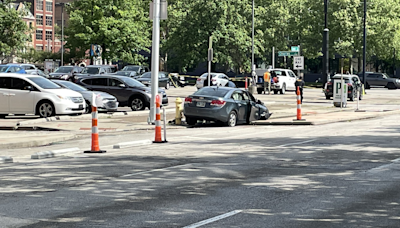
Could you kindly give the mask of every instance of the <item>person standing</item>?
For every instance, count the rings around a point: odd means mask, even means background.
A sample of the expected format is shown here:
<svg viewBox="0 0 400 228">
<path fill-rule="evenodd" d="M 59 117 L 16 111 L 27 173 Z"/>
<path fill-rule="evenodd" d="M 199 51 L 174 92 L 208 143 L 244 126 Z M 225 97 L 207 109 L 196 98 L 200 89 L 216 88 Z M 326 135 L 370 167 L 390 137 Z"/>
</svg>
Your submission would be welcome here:
<svg viewBox="0 0 400 228">
<path fill-rule="evenodd" d="M 297 94 L 297 88 L 299 88 L 301 97 L 301 104 L 303 100 L 303 88 L 305 84 L 305 82 L 303 80 L 302 76 L 301 76 L 296 80 L 295 85 L 296 89 L 295 93 Z"/>
<path fill-rule="evenodd" d="M 266 91 L 268 87 L 268 93 L 270 96 L 271 86 L 271 76 L 269 72 L 270 71 L 266 71 L 263 76 L 264 80 L 264 94 L 266 94 Z"/>
</svg>

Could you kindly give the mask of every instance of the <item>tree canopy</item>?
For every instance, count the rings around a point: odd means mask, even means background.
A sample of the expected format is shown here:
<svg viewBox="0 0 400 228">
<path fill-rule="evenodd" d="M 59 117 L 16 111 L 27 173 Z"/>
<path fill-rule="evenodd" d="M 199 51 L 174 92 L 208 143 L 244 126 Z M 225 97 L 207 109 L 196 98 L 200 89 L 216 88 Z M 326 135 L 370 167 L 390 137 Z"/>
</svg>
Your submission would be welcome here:
<svg viewBox="0 0 400 228">
<path fill-rule="evenodd" d="M 25 47 L 27 39 L 29 38 L 27 32 L 28 32 L 28 28 L 26 24 L 22 19 L 23 16 L 25 16 L 26 11 L 22 10 L 18 11 L 11 5 L 12 0 L 3 0 L 0 4 L 0 55 L 4 55 L 6 56 L 19 50 Z"/>
<path fill-rule="evenodd" d="M 101 57 L 114 60 L 120 59 L 132 63 L 139 63 L 143 60 L 143 56 L 139 54 L 139 51 L 147 51 L 151 45 L 149 29 L 151 28 L 148 16 L 148 2 L 140 0 L 80 0 L 72 3 L 67 9 L 70 14 L 70 18 L 68 26 L 65 31 L 66 39 L 67 43 L 66 47 L 71 49 L 71 52 L 76 52 L 77 57 L 83 57 L 92 44 L 101 45 L 103 52 Z"/>
</svg>

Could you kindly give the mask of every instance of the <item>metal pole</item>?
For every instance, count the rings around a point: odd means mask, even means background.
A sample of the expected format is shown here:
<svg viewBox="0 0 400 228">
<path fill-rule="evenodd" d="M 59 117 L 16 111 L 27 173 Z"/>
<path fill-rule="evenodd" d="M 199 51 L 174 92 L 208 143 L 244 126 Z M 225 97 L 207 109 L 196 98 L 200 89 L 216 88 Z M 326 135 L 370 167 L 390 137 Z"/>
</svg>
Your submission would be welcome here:
<svg viewBox="0 0 400 228">
<path fill-rule="evenodd" d="M 211 83 L 211 65 L 213 56 L 211 55 L 213 55 L 212 50 L 212 36 L 209 37 L 209 41 L 208 58 L 208 78 L 207 76 L 208 82 L 208 86 L 211 86 L 210 81 Z"/>
<path fill-rule="evenodd" d="M 65 65 L 63 63 L 64 47 L 64 4 L 63 2 L 61 6 L 62 10 L 62 29 L 61 44 L 61 66 Z"/>
<path fill-rule="evenodd" d="M 254 64 L 254 0 L 252 2 L 252 56 L 251 69 L 252 71 L 253 83 L 251 84 L 255 85 L 256 83 L 256 79 L 255 72 L 253 68 Z"/>
<path fill-rule="evenodd" d="M 363 27 L 364 28 L 363 35 L 363 81 L 365 85 L 366 83 L 366 50 L 367 42 L 366 38 L 367 38 L 366 24 L 367 8 L 367 4 L 366 0 L 364 0 L 364 10 Z"/>
<path fill-rule="evenodd" d="M 274 70 L 275 66 L 275 47 L 272 47 L 272 67 Z"/>
<path fill-rule="evenodd" d="M 150 110 L 149 114 L 148 123 L 154 123 L 155 119 L 155 100 L 156 96 L 158 93 L 158 85 L 159 63 L 159 52 L 160 30 L 160 0 L 154 0 L 153 11 L 153 23 L 152 46 L 152 52 L 151 59 L 152 57 L 151 74 L 151 95 Z"/>
<path fill-rule="evenodd" d="M 396 66 L 395 62 L 396 56 L 396 49 L 394 48 L 393 63 L 393 74 L 394 72 L 393 76 L 396 77 Z"/>
<path fill-rule="evenodd" d="M 326 85 L 327 81 L 328 83 L 329 69 L 329 38 L 328 19 L 328 8 L 329 0 L 324 0 L 324 4 L 325 22 L 325 27 L 323 31 L 323 45 L 322 49 L 323 53 L 323 84 Z"/>
<path fill-rule="evenodd" d="M 301 56 L 300 45 L 298 45 L 298 56 Z M 297 70 L 297 76 L 300 77 L 301 75 L 300 74 L 300 70 Z M 304 80 L 304 79 L 303 78 L 303 80 Z"/>
</svg>

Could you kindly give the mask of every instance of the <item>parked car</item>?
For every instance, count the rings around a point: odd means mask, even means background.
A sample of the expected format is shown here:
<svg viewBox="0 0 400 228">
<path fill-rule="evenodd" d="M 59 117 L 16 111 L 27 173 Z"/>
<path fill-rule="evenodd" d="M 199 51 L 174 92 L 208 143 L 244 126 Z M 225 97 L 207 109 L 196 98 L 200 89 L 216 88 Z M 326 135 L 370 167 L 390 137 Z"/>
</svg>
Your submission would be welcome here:
<svg viewBox="0 0 400 228">
<path fill-rule="evenodd" d="M 147 107 L 150 107 L 151 92 L 151 88 L 146 86 L 138 81 L 134 79 L 124 76 L 113 75 L 109 74 L 110 75 L 105 75 L 85 76 L 77 79 L 76 83 L 83 86 L 88 89 L 94 91 L 101 91 L 106 92 L 116 97 L 118 101 L 120 106 L 126 106 L 130 107 L 134 111 L 143 110 Z M 168 105 L 168 99 L 167 95 L 163 89 L 159 89 L 158 93 L 162 95 L 162 105 Z"/>
<path fill-rule="evenodd" d="M 64 89 L 50 80 L 38 75 L 17 74 L 13 73 L 8 74 L 0 73 L 0 94 L 2 94 L 2 99 L 0 99 L 0 116 L 4 117 L 9 114 L 35 114 L 41 117 L 46 117 L 65 114 L 82 114 L 85 110 L 85 102 L 81 94 L 68 89 Z"/>
<path fill-rule="evenodd" d="M 49 78 L 49 75 L 45 74 L 42 70 L 37 69 L 35 70 L 25 70 L 27 74 L 36 75 L 43 76 L 41 77 Z"/>
<path fill-rule="evenodd" d="M 384 73 L 366 72 L 366 80 L 365 87 L 366 89 L 370 89 L 372 87 L 384 87 L 390 89 L 396 89 L 400 88 L 400 79 L 396 78 L 393 78 Z M 363 75 L 361 74 L 359 75 L 361 82 L 363 82 Z"/>
<path fill-rule="evenodd" d="M 158 83 L 159 87 L 163 87 L 168 90 L 170 88 L 171 82 L 167 72 L 159 72 L 158 77 Z M 150 86 L 151 84 L 151 72 L 147 72 L 143 74 L 143 75 L 135 79 L 147 86 Z"/>
<path fill-rule="evenodd" d="M 83 87 L 72 82 L 67 81 L 63 80 L 51 80 L 55 83 L 61 86 L 61 87 L 69 89 L 77 92 L 81 94 L 85 100 L 86 105 L 85 110 L 86 113 L 91 113 L 92 109 L 92 99 L 93 95 L 100 98 L 97 98 L 102 101 L 102 105 L 97 104 L 97 106 L 99 112 L 105 111 L 103 112 L 113 112 L 117 111 L 118 105 L 118 103 L 117 98 L 107 93 L 99 91 L 90 91 L 87 89 Z"/>
<path fill-rule="evenodd" d="M 75 75 L 81 73 L 83 69 L 82 67 L 76 66 L 61 66 L 54 72 L 49 74 L 49 78 L 52 79 L 57 79 L 61 78 L 64 80 L 72 80 Z"/>
<path fill-rule="evenodd" d="M 211 77 L 212 77 L 210 82 L 211 86 L 226 86 L 230 80 L 228 76 L 222 73 L 211 73 Z M 208 73 L 203 73 L 198 79 L 197 77 L 196 85 L 197 89 L 203 88 L 206 84 L 207 87 L 208 83 L 207 79 Z"/>
<path fill-rule="evenodd" d="M 79 76 L 90 75 L 107 74 L 114 73 L 116 68 L 109 65 L 88 65 L 83 69 L 81 73 L 77 73 L 74 75 Z"/>
<path fill-rule="evenodd" d="M 25 70 L 38 70 L 38 68 L 33 64 L 28 64 L 22 63 L 24 64 L 10 63 L 6 64 L 9 65 L 17 65 L 21 67 Z"/>
<path fill-rule="evenodd" d="M 285 94 L 286 90 L 295 90 L 295 83 L 297 79 L 297 77 L 293 71 L 289 69 L 280 69 L 276 68 L 278 69 L 270 69 L 269 72 L 271 73 L 271 77 L 277 77 L 277 82 L 271 83 L 271 91 L 274 91 L 274 94 L 278 94 L 278 92 L 281 94 Z M 258 82 L 257 83 L 257 90 L 258 94 L 261 94 L 264 89 L 264 82 L 263 77 L 259 77 L 260 81 Z"/>
<path fill-rule="evenodd" d="M 356 100 L 357 98 L 357 91 L 359 95 L 359 100 L 363 99 L 362 98 L 362 85 L 360 80 L 358 76 L 357 75 L 343 74 L 345 75 L 337 74 L 332 77 L 331 76 L 331 81 L 328 82 L 325 90 L 324 91 L 326 99 L 331 99 L 333 96 L 333 83 L 335 79 L 339 81 L 343 75 L 344 84 L 345 82 L 348 86 L 348 98 L 352 101 Z"/>
<path fill-rule="evenodd" d="M 137 75 L 136 71 L 120 71 L 116 72 L 113 74 L 117 75 L 130 77 L 135 78 Z"/>
<path fill-rule="evenodd" d="M 232 127 L 240 123 L 245 123 L 249 124 L 252 121 L 269 118 L 271 114 L 269 112 L 267 107 L 260 101 L 256 99 L 249 92 L 236 88 L 211 86 L 213 87 L 204 87 L 200 89 L 193 94 L 185 98 L 184 109 L 184 114 L 188 125 L 195 125 L 198 120 L 207 120 L 219 122 Z"/>
<path fill-rule="evenodd" d="M 26 72 L 23 67 L 20 66 L 16 64 L 9 64 L 5 65 L 0 65 L 0 73 L 13 73 L 22 74 L 26 74 Z"/>
<path fill-rule="evenodd" d="M 150 71 L 148 67 L 147 66 L 135 65 L 128 65 L 124 67 L 121 71 L 131 71 L 135 72 L 135 75 L 133 76 L 139 76 L 145 73 Z"/>
</svg>

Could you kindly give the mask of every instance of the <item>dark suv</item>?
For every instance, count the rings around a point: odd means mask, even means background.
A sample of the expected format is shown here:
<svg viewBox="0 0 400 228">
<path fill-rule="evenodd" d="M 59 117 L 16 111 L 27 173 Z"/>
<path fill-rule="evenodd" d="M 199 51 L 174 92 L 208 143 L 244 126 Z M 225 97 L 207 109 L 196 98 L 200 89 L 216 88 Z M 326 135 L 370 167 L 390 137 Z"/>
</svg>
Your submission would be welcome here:
<svg viewBox="0 0 400 228">
<path fill-rule="evenodd" d="M 149 68 L 147 66 L 135 65 L 127 65 L 120 71 L 131 72 L 132 72 L 131 77 L 137 77 L 141 75 L 146 72 L 149 72 Z"/>
<path fill-rule="evenodd" d="M 143 110 L 147 107 L 150 108 L 151 88 L 144 85 L 136 80 L 129 77 L 114 75 L 96 75 L 92 76 L 84 76 L 79 78 L 74 82 L 85 87 L 90 90 L 101 91 L 108 93 L 116 97 L 119 103 L 119 106 L 126 106 L 131 107 L 132 111 Z M 168 105 L 168 97 L 163 89 L 159 89 L 157 93 L 162 94 L 162 105 Z"/>
<path fill-rule="evenodd" d="M 80 72 L 84 69 L 82 67 L 76 66 L 61 66 L 54 72 L 49 74 L 49 78 L 52 79 L 58 79 L 62 77 L 63 77 L 62 79 L 66 80 L 70 80 L 77 74 L 82 73 Z"/>
<path fill-rule="evenodd" d="M 76 74 L 78 77 L 86 75 L 92 75 L 105 74 L 114 73 L 116 70 L 115 66 L 107 65 L 87 65 L 80 74 Z"/>
<path fill-rule="evenodd" d="M 366 72 L 366 82 L 365 87 L 366 89 L 370 89 L 372 87 L 384 87 L 390 89 L 395 89 L 400 88 L 400 79 L 394 78 L 389 77 L 387 74 L 383 73 Z M 363 77 L 361 74 L 360 78 L 363 79 Z"/>
</svg>

